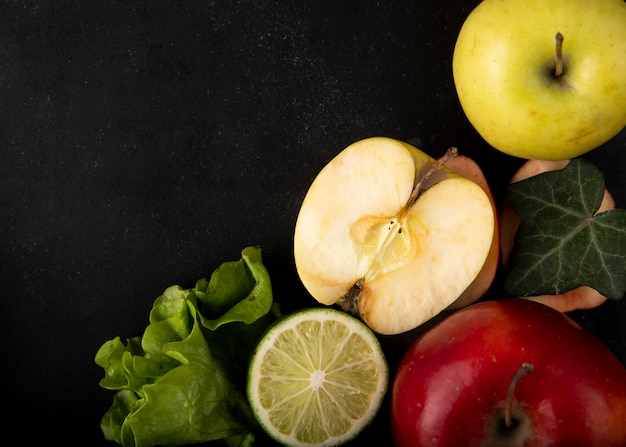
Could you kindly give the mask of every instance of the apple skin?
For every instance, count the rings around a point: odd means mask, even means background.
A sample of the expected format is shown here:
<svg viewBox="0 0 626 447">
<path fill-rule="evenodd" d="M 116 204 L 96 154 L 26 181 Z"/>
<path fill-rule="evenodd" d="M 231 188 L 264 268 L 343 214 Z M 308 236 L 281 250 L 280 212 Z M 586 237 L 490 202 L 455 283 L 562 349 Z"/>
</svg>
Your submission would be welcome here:
<svg viewBox="0 0 626 447">
<path fill-rule="evenodd" d="M 456 312 L 417 339 L 405 354 L 394 380 L 391 399 L 391 419 L 395 447 L 521 446 L 614 447 L 626 445 L 626 370 L 617 357 L 596 338 L 562 313 L 540 303 L 513 298 L 476 303 Z M 521 378 L 514 390 L 513 418 L 518 423 L 510 430 L 503 425 L 505 400 L 510 382 L 523 362 L 533 364 L 534 371 Z"/>
<path fill-rule="evenodd" d="M 559 160 L 572 158 L 598 147 L 616 135 L 626 124 L 626 3 L 621 0 L 485 0 L 467 17 L 459 33 L 454 51 L 452 69 L 459 100 L 468 119 L 481 136 L 496 149 L 513 156 L 528 159 Z M 557 79 L 553 74 L 557 31 L 564 35 L 563 46 L 564 73 Z"/>
</svg>

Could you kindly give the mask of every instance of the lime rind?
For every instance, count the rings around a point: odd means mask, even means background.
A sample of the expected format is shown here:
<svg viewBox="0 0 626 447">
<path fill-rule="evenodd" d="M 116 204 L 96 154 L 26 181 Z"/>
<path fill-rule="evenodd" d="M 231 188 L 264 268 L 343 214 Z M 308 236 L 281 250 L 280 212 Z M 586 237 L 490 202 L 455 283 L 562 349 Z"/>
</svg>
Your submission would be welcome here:
<svg viewBox="0 0 626 447">
<path fill-rule="evenodd" d="M 343 312 L 329 308 L 312 308 L 294 312 L 273 325 L 260 341 L 252 357 L 248 374 L 248 399 L 258 422 L 271 437 L 282 444 L 292 446 L 334 446 L 344 444 L 358 435 L 374 418 L 382 404 L 389 380 L 388 366 L 378 340 L 372 331 L 359 320 Z"/>
</svg>

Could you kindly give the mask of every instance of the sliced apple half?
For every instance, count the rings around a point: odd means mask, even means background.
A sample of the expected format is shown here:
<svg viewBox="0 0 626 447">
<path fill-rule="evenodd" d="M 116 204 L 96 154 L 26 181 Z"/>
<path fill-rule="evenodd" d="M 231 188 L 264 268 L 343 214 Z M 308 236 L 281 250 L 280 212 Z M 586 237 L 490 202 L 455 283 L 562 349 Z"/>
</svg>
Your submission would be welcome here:
<svg viewBox="0 0 626 447">
<path fill-rule="evenodd" d="M 409 144 L 389 138 L 375 137 L 358 141 L 347 147 L 326 165 L 314 180 L 304 199 L 296 223 L 294 237 L 294 253 L 296 268 L 304 286 L 317 301 L 326 305 L 340 304 L 344 310 L 358 314 L 369 327 L 381 334 L 398 334 L 417 327 L 454 303 L 480 275 L 492 250 L 496 227 L 496 216 L 490 195 L 469 176 L 458 175 L 444 165 L 449 157 L 435 160 Z M 488 273 L 480 280 L 491 282 Z"/>
<path fill-rule="evenodd" d="M 572 290 L 557 294 L 519 297 L 525 299 L 540 302 L 562 312 L 594 308 L 604 303 L 608 299 L 590 286 L 581 286 Z M 519 217 L 513 209 L 509 201 L 505 199 L 501 208 L 501 213 L 499 221 L 500 231 L 501 258 L 503 266 L 507 266 L 514 245 L 515 235 L 521 222 Z M 571 160 L 550 161 L 533 159 L 525 162 L 511 178 L 510 183 L 514 183 L 548 171 L 564 169 Z M 614 208 L 616 204 L 610 192 L 605 188 L 603 199 L 597 213 Z"/>
</svg>

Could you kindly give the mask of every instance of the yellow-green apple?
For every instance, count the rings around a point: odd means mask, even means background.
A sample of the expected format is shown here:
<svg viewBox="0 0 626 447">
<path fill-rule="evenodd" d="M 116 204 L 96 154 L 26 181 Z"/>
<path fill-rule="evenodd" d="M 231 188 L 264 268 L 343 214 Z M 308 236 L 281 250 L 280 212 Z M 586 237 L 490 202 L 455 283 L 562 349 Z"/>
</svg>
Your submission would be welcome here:
<svg viewBox="0 0 626 447">
<path fill-rule="evenodd" d="M 617 357 L 595 337 L 564 314 L 540 303 L 514 298 L 478 302 L 457 311 L 420 336 L 405 353 L 395 376 L 391 394 L 391 412 L 392 430 L 395 447 L 522 446 L 530 447 L 551 446 L 619 447 L 626 444 L 626 370 Z"/>
<path fill-rule="evenodd" d="M 380 334 L 396 334 L 413 329 L 448 307 L 470 288 L 463 302 L 476 301 L 491 283 L 495 268 L 490 256 L 498 257 L 497 244 L 497 216 L 486 182 L 478 165 L 466 157 L 452 163 L 464 173 L 459 175 L 445 165 L 456 158 L 449 153 L 437 161 L 409 144 L 391 138 L 375 137 L 355 142 L 343 150 L 322 169 L 312 183 L 303 201 L 296 223 L 294 235 L 294 253 L 296 269 L 303 284 L 313 298 L 325 305 L 340 304 L 343 309 L 359 315 L 368 326 Z M 483 188 L 475 181 L 474 177 L 483 178 Z"/>
<path fill-rule="evenodd" d="M 548 295 L 526 296 L 522 298 L 540 302 L 562 312 L 569 312 L 575 310 L 595 308 L 605 302 L 607 298 L 599 292 L 589 286 L 581 286 L 558 294 Z M 500 229 L 501 262 L 506 269 L 515 241 L 515 235 L 521 222 L 519 217 L 515 212 L 507 198 L 505 198 L 501 207 L 499 223 Z M 571 160 L 548 161 L 544 160 L 528 160 L 520 167 L 512 177 L 510 182 L 514 183 L 548 171 L 564 169 Z M 597 213 L 615 208 L 616 204 L 610 192 L 605 188 L 603 198 Z"/>
<path fill-rule="evenodd" d="M 529 159 L 559 160 L 572 158 L 598 147 L 616 135 L 626 124 L 626 5 L 623 0 L 484 0 L 469 14 L 460 30 L 454 50 L 452 68 L 459 101 L 468 119 L 481 136 L 493 147 L 513 156 Z"/>
</svg>

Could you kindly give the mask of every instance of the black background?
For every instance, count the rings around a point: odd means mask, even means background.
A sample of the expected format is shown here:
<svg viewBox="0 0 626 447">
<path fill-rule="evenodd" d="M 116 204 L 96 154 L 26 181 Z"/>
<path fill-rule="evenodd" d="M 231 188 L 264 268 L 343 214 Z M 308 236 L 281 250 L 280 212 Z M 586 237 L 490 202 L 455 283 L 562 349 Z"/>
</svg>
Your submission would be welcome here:
<svg viewBox="0 0 626 447">
<path fill-rule="evenodd" d="M 104 372 L 93 361 L 96 351 L 108 338 L 142 335 L 153 300 L 170 284 L 190 287 L 225 261 L 239 259 L 242 247 L 259 244 L 273 283 L 275 298 L 287 311 L 313 303 L 299 283 L 293 264 L 292 234 L 300 203 L 317 172 L 344 147 L 361 138 L 383 135 L 411 142 L 436 157 L 452 144 L 481 164 L 500 202 L 507 180 L 521 162 L 488 146 L 469 125 L 458 103 L 452 79 L 451 60 L 455 39 L 463 21 L 478 1 L 268 0 L 214 1 L 0 1 L 0 265 L 2 379 L 5 429 L 30 442 L 58 441 L 68 445 L 105 445 L 98 422 L 111 403 L 112 393 L 97 385 Z M 626 307 L 612 301 L 595 310 L 572 314 L 626 362 Z M 620 207 L 626 203 L 624 169 L 625 131 L 586 157 L 600 167 Z M 364 439 L 377 435 L 390 445 L 385 409 Z M 393 371 L 398 360 L 392 348 L 389 359 Z"/>
</svg>

